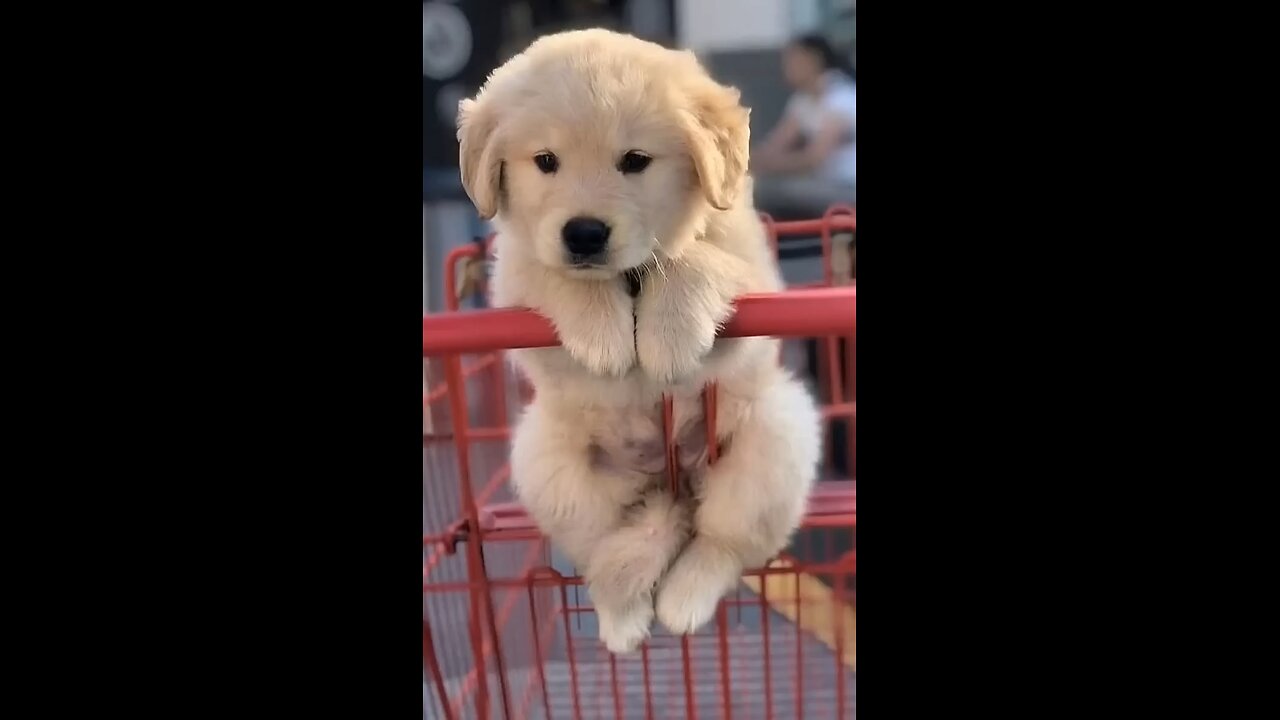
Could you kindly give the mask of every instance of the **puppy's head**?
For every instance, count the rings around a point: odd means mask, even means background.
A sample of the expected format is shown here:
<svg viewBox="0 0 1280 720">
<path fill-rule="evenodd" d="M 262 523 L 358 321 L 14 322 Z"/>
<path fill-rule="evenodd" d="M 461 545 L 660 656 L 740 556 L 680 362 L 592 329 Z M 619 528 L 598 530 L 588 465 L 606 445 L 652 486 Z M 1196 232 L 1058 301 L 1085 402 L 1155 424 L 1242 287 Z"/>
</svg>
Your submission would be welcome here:
<svg viewBox="0 0 1280 720">
<path fill-rule="evenodd" d="M 748 159 L 748 111 L 740 105 L 738 92 L 715 83 L 690 53 L 674 51 L 629 36 L 589 29 L 544 37 L 494 72 L 476 98 L 462 101 L 459 110 L 460 167 L 464 186 L 483 218 L 496 217 L 508 252 L 528 253 L 543 265 L 586 279 L 610 276 L 680 252 L 682 245 L 697 236 L 710 212 L 731 208 L 742 189 Z"/>
</svg>

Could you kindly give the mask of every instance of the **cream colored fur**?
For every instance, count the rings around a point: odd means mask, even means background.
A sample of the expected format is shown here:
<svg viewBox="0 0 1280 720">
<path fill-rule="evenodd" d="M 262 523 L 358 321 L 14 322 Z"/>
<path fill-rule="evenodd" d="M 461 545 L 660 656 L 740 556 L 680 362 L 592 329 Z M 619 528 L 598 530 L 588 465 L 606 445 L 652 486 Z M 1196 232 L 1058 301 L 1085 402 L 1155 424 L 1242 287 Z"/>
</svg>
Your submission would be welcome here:
<svg viewBox="0 0 1280 720">
<path fill-rule="evenodd" d="M 711 619 L 720 598 L 734 587 L 744 567 L 759 566 L 784 547 L 802 516 L 819 461 L 819 415 L 809 394 L 778 362 L 778 341 L 766 338 L 715 340 L 718 327 L 731 313 L 731 300 L 742 293 L 778 291 L 783 285 L 752 203 L 747 169 L 748 122 L 737 91 L 715 83 L 692 56 L 601 29 L 545 36 L 493 73 L 476 98 L 461 103 L 459 121 L 463 183 L 476 206 L 499 229 L 492 292 L 495 305 L 532 307 L 554 323 L 563 347 L 512 352 L 537 394 L 517 425 L 511 455 L 513 485 L 534 519 L 581 571 L 598 614 L 601 638 L 612 652 L 630 651 L 647 637 L 654 617 L 675 633 L 690 633 Z M 606 266 L 586 270 L 565 265 L 560 230 L 574 216 L 598 217 L 612 227 Z M 682 478 L 694 495 L 673 499 L 663 473 L 662 394 L 673 395 Z M 707 381 L 718 382 L 717 429 L 723 455 L 708 467 L 700 393 Z M 654 159 L 644 172 L 624 175 L 616 168 L 623 153 L 643 150 Z M 638 300 L 629 296 L 624 271 L 647 267 Z M 561 163 L 553 175 L 539 171 L 533 157 L 551 151 Z"/>
</svg>

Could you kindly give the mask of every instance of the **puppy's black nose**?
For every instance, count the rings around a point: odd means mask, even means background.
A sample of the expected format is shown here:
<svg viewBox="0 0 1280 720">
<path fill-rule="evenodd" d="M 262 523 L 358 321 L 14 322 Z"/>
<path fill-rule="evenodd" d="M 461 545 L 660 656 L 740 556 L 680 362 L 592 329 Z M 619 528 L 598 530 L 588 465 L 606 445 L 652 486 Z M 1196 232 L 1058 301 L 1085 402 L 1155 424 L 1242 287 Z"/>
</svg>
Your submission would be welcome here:
<svg viewBox="0 0 1280 720">
<path fill-rule="evenodd" d="M 562 237 L 567 250 L 575 258 L 585 259 L 599 254 L 605 249 L 611 229 L 603 222 L 595 218 L 583 217 L 575 217 L 566 222 L 562 229 Z"/>
</svg>

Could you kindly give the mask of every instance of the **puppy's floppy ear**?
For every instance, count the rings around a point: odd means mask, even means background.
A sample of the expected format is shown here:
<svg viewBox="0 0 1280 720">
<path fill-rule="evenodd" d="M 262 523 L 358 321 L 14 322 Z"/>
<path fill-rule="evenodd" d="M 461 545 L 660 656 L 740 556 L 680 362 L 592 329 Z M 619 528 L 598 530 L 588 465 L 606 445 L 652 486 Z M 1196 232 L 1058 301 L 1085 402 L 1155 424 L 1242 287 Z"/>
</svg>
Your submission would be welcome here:
<svg viewBox="0 0 1280 720">
<path fill-rule="evenodd" d="M 482 219 L 490 219 L 496 214 L 501 188 L 501 161 L 494 138 L 497 123 L 495 115 L 481 100 L 463 99 L 459 104 L 457 136 L 460 144 L 459 163 L 462 183 Z"/>
<path fill-rule="evenodd" d="M 687 143 L 706 200 L 716 209 L 725 210 L 732 206 L 736 199 L 748 166 L 750 134 L 749 125 L 749 110 L 740 105 L 740 93 L 737 89 L 724 86 L 707 78 L 699 80 L 690 92 L 691 107 L 682 119 Z"/>
</svg>

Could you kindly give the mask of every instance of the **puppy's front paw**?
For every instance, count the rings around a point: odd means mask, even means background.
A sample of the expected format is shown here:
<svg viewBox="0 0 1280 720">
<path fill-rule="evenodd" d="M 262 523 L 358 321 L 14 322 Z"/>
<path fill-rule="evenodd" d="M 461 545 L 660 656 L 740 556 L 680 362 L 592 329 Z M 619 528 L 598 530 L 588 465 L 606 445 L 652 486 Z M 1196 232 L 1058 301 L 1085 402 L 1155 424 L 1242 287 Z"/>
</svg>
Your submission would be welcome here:
<svg viewBox="0 0 1280 720">
<path fill-rule="evenodd" d="M 610 318 L 595 326 L 577 327 L 570 331 L 560 330 L 560 337 L 562 345 L 572 358 L 595 375 L 610 377 L 622 377 L 636 364 L 636 353 L 633 326 L 629 316 L 624 323 Z"/>
<path fill-rule="evenodd" d="M 637 358 L 642 369 L 651 377 L 660 383 L 667 384 L 687 378 L 695 373 L 712 347 L 717 330 L 716 320 L 707 313 L 691 309 L 664 308 L 665 303 L 653 303 L 657 307 L 647 308 L 637 317 L 636 336 Z"/>
<path fill-rule="evenodd" d="M 617 654 L 633 652 L 649 637 L 654 610 L 647 595 L 642 600 L 638 600 L 619 608 L 614 608 L 604 605 L 597 605 L 600 639 L 611 653 Z"/>
</svg>

